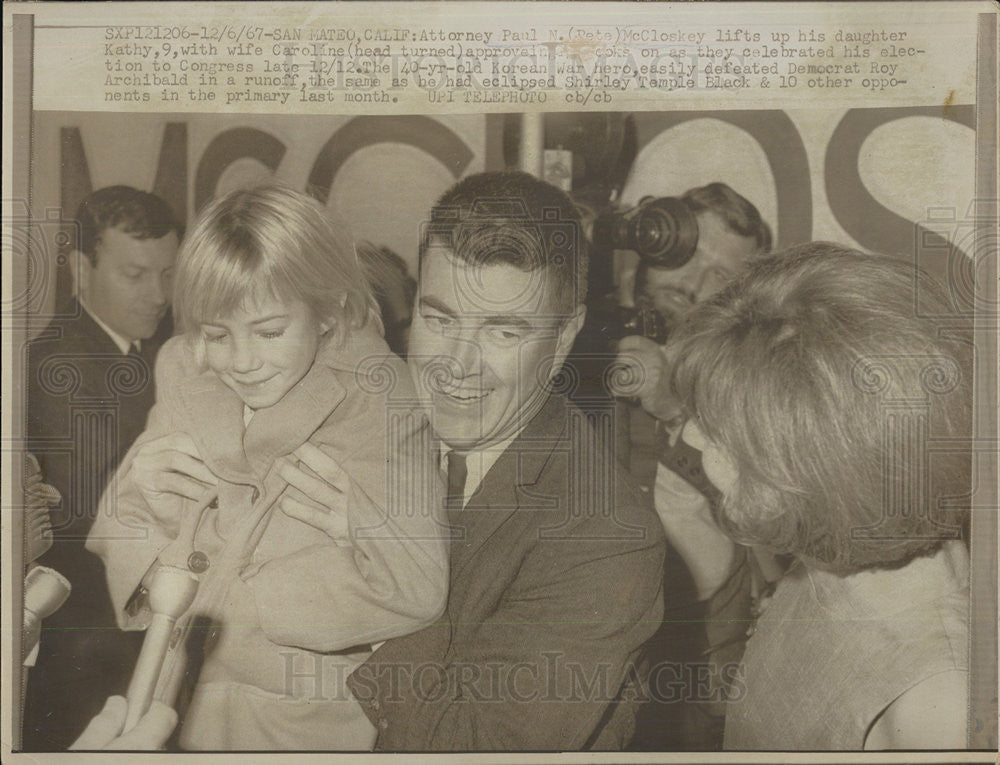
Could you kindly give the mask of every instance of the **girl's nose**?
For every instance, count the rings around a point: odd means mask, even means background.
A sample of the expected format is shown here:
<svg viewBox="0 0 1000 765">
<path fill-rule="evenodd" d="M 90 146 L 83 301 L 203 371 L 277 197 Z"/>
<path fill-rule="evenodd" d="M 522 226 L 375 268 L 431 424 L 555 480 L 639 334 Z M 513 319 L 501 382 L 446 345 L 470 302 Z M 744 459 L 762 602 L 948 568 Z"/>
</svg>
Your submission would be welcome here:
<svg viewBox="0 0 1000 765">
<path fill-rule="evenodd" d="M 245 373 L 255 370 L 259 365 L 259 360 L 254 350 L 252 342 L 241 340 L 234 341 L 232 361 L 232 371 L 238 373 Z"/>
</svg>

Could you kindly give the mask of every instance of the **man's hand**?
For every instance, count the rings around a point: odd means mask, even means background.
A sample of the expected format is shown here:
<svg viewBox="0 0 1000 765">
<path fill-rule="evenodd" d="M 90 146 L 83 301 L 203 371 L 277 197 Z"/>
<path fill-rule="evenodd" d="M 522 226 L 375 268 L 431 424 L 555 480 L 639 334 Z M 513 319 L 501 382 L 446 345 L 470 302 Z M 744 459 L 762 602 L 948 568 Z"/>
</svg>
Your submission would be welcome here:
<svg viewBox="0 0 1000 765">
<path fill-rule="evenodd" d="M 51 548 L 53 542 L 49 508 L 59 504 L 61 500 L 59 492 L 53 487 L 43 482 L 40 466 L 33 454 L 26 453 L 25 458 L 26 477 L 24 482 L 23 491 L 25 534 L 27 541 L 25 552 L 25 563 L 29 564 L 37 559 Z"/>
<path fill-rule="evenodd" d="M 289 485 L 284 497 L 278 503 L 285 514 L 321 530 L 332 538 L 346 541 L 348 537 L 347 498 L 349 487 L 349 479 L 340 466 L 334 460 L 313 444 L 306 442 L 292 453 L 312 472 L 312 476 L 290 460 L 283 460 L 278 468 L 278 473 Z"/>
<path fill-rule="evenodd" d="M 158 701 L 153 701 L 151 707 L 128 733 L 121 734 L 125 721 L 127 710 L 127 702 L 123 696 L 111 696 L 107 700 L 103 710 L 93 718 L 84 731 L 69 749 L 74 750 L 161 750 L 177 723 L 177 714 L 173 709 Z"/>
<path fill-rule="evenodd" d="M 179 515 L 183 499 L 197 501 L 203 498 L 206 487 L 218 485 L 218 480 L 204 463 L 194 441 L 186 434 L 177 432 L 151 440 L 140 447 L 132 461 L 131 476 L 134 484 L 143 496 L 155 518 L 168 529 L 176 531 L 180 520 Z"/>
<path fill-rule="evenodd" d="M 666 387 L 667 360 L 662 348 L 652 340 L 638 335 L 624 337 L 619 343 L 616 364 L 628 371 L 623 377 L 638 381 L 637 385 L 626 388 L 617 387 L 612 379 L 613 394 L 628 396 L 637 396 L 645 410 L 655 418 L 669 424 L 681 416 L 681 408 L 679 402 L 670 395 Z"/>
</svg>

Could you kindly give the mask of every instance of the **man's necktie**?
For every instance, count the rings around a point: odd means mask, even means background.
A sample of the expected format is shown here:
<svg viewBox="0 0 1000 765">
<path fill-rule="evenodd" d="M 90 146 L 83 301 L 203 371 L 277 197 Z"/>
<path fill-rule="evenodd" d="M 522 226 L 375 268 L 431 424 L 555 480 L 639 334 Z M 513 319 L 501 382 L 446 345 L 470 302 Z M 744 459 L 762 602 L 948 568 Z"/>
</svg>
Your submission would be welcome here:
<svg viewBox="0 0 1000 765">
<path fill-rule="evenodd" d="M 461 510 L 465 503 L 465 486 L 467 475 L 466 455 L 451 450 L 447 455 L 448 464 L 447 473 L 447 485 L 446 506 L 447 510 Z"/>
</svg>

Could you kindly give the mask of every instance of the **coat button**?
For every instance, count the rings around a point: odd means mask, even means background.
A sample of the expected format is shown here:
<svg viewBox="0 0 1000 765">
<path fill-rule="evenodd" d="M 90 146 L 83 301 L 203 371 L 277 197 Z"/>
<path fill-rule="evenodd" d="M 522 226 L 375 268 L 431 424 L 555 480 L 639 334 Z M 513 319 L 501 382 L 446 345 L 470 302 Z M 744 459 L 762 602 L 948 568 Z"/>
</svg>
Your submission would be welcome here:
<svg viewBox="0 0 1000 765">
<path fill-rule="evenodd" d="M 211 509 L 218 509 L 219 507 L 219 501 L 217 496 L 216 498 L 212 499 L 208 506 Z"/>
<path fill-rule="evenodd" d="M 187 560 L 187 565 L 190 571 L 197 574 L 200 574 L 206 571 L 210 567 L 210 562 L 207 555 L 201 551 L 194 551 L 189 556 Z"/>
<path fill-rule="evenodd" d="M 380 718 L 378 722 L 378 728 L 384 731 L 389 727 L 388 720 L 384 718 Z"/>
<path fill-rule="evenodd" d="M 380 703 L 377 699 L 373 699 L 371 703 L 371 707 L 373 710 L 377 712 L 380 708 Z"/>
</svg>

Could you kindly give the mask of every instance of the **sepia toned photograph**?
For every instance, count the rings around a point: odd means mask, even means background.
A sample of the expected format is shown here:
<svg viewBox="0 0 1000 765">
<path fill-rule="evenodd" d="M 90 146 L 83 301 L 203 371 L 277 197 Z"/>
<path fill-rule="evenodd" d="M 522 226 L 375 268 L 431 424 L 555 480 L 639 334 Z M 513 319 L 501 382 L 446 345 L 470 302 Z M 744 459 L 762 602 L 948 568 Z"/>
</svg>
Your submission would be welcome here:
<svg viewBox="0 0 1000 765">
<path fill-rule="evenodd" d="M 169 758 L 237 752 L 301 758 L 430 755 L 446 760 L 634 762 L 857 762 L 884 751 L 914 762 L 994 762 L 997 750 L 998 361 L 997 12 L 992 3 L 860 3 L 175 2 L 169 3 L 9 3 L 4 6 L 3 740 L 6 761 L 47 762 L 74 757 Z"/>
</svg>

